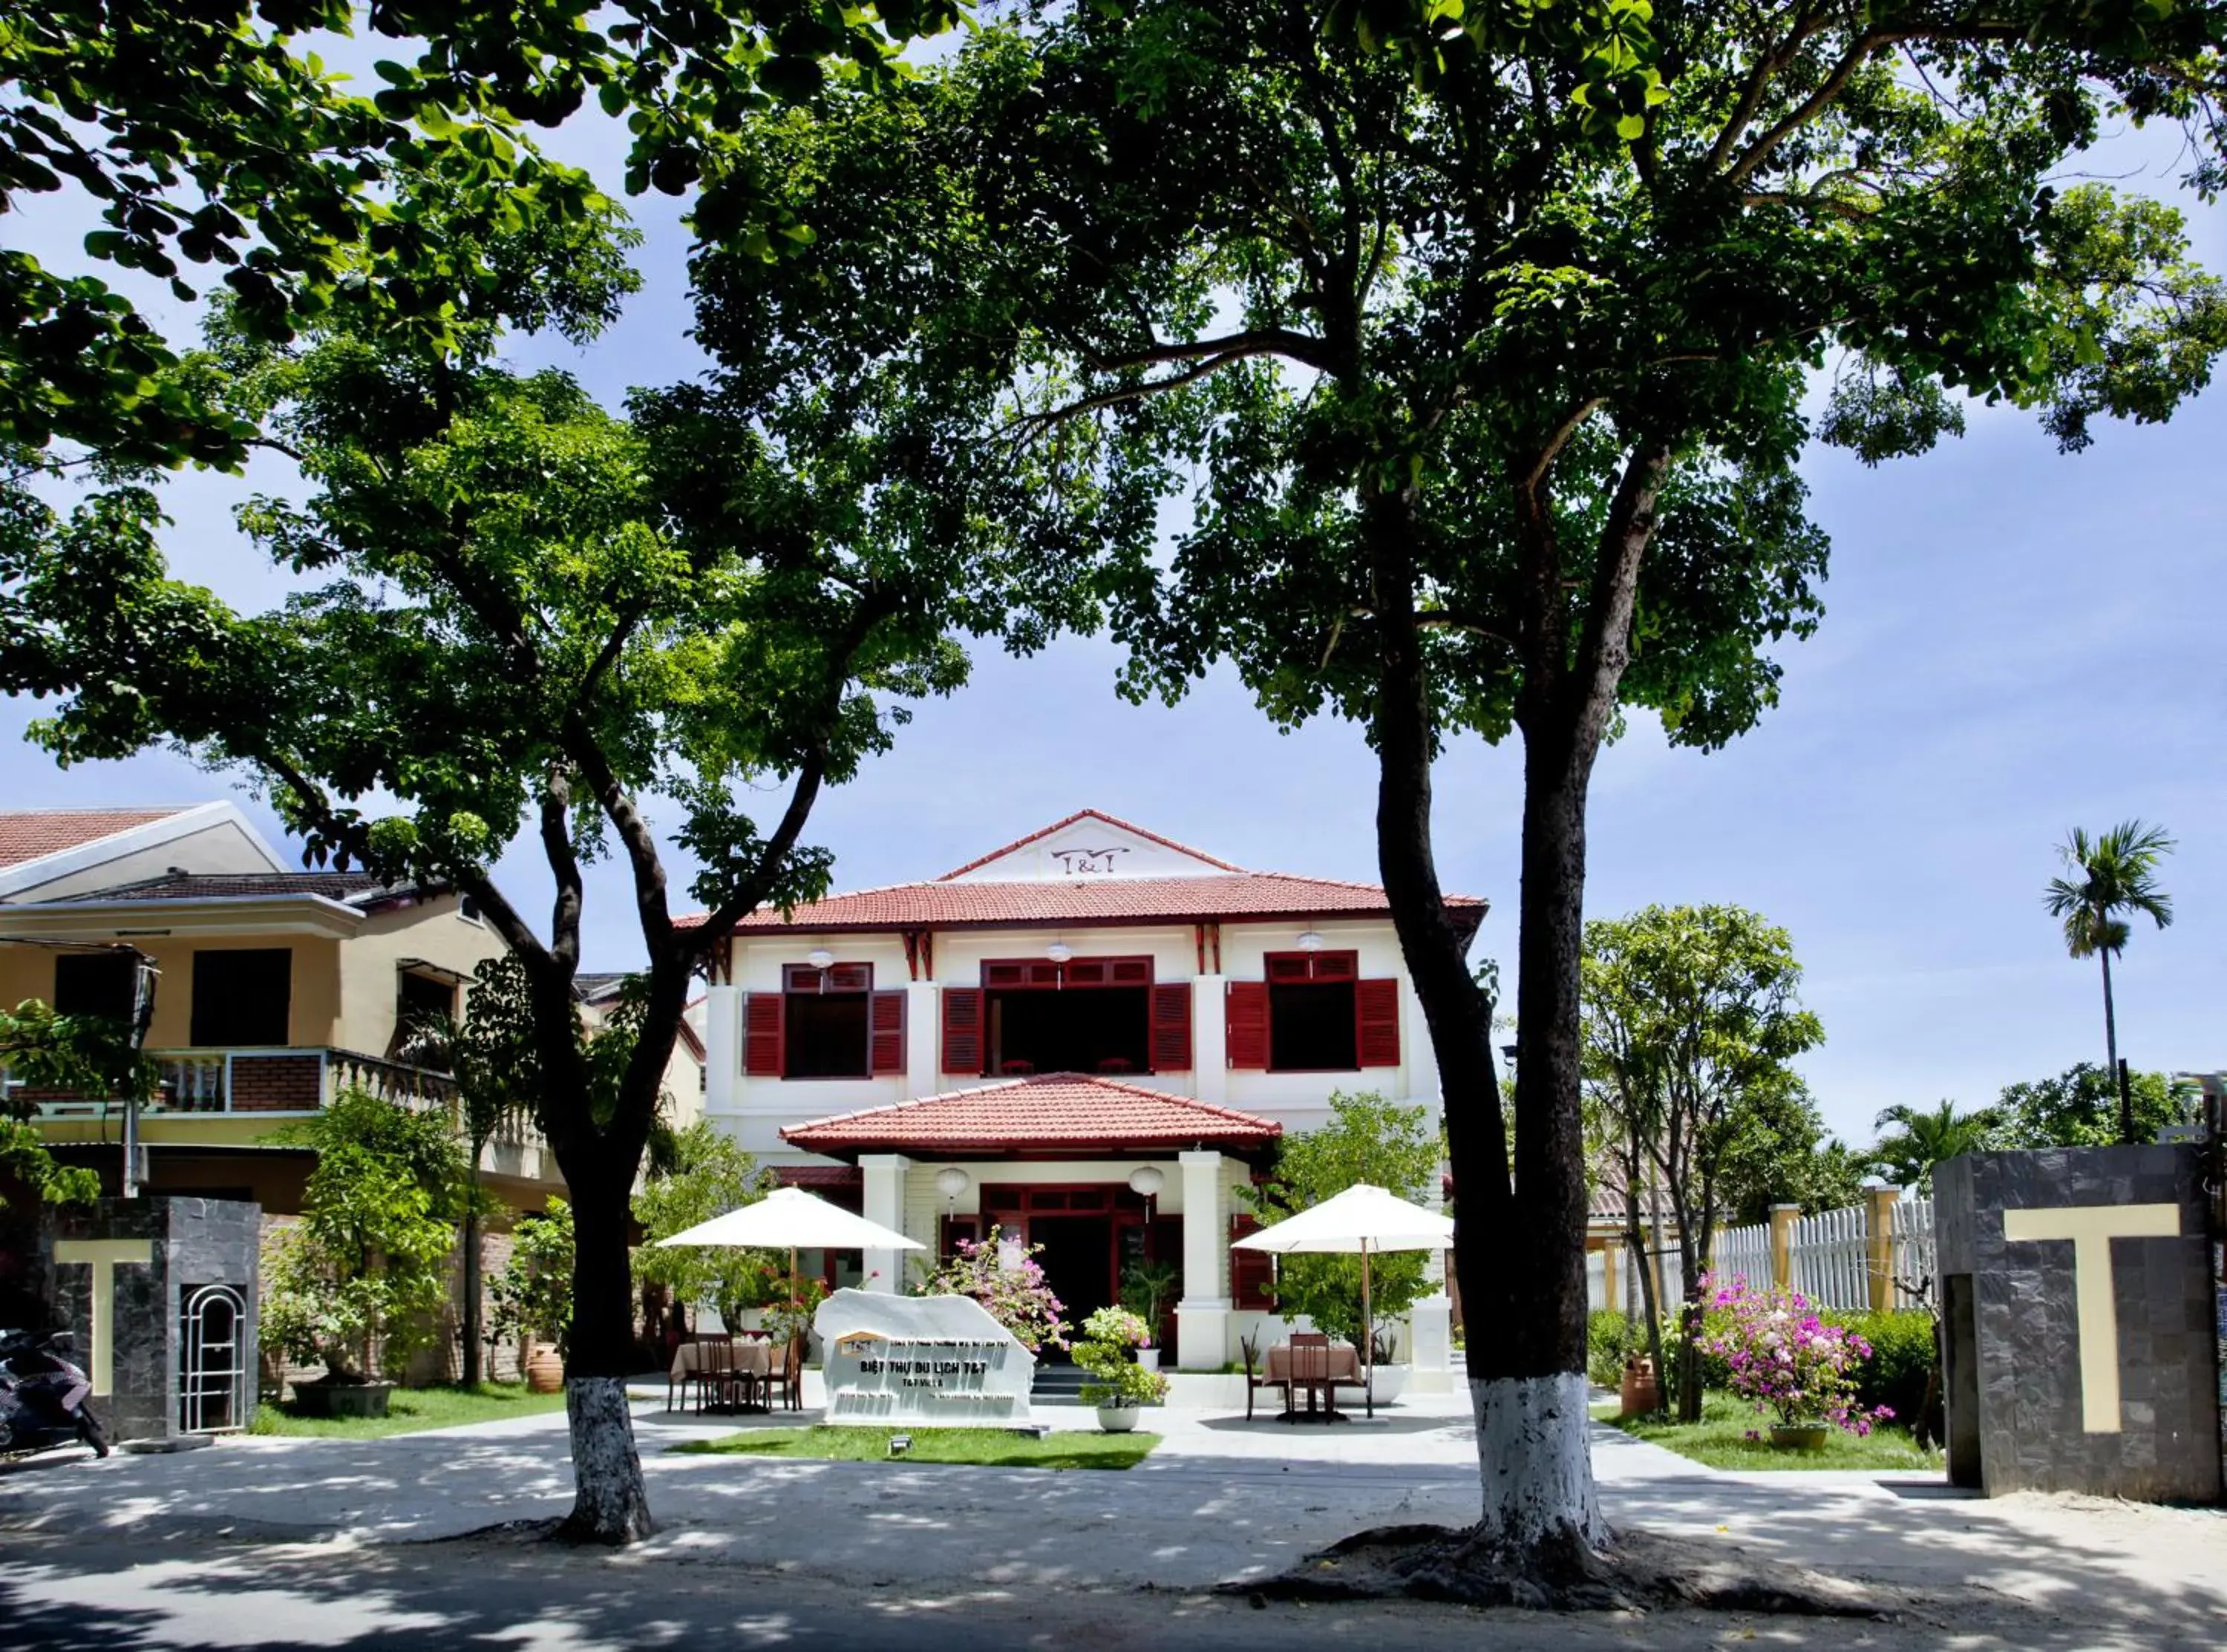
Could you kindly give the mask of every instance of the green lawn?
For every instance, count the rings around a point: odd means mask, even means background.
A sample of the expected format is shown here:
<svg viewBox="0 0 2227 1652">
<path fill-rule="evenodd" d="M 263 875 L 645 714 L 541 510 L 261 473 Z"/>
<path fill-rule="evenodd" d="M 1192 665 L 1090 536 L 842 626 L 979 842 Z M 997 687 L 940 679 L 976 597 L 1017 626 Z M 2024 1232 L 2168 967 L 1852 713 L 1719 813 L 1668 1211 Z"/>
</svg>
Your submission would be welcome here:
<svg viewBox="0 0 2227 1652">
<path fill-rule="evenodd" d="M 1049 1469 L 1127 1470 L 1144 1459 L 1159 1444 L 1159 1435 L 1145 1432 L 1115 1434 L 1056 1431 L 1040 1439 L 1030 1434 L 992 1428 L 915 1428 L 820 1425 L 804 1428 L 766 1428 L 674 1445 L 672 1451 L 694 1454 L 735 1454 L 840 1461 L 889 1461 L 888 1442 L 894 1434 L 909 1434 L 913 1444 L 903 1461 Z"/>
<path fill-rule="evenodd" d="M 1822 1452 L 1780 1450 L 1771 1444 L 1768 1416 L 1758 1415 L 1749 1403 L 1726 1394 L 1710 1393 L 1705 1396 L 1703 1420 L 1694 1425 L 1618 1419 L 1613 1401 L 1595 1409 L 1595 1416 L 1638 1438 L 1665 1447 L 1713 1468 L 1744 1470 L 1943 1470 L 1943 1454 L 1919 1449 L 1906 1429 L 1886 1426 L 1863 1438 L 1834 1430 Z"/>
<path fill-rule="evenodd" d="M 454 1387 L 395 1389 L 390 1397 L 388 1416 L 380 1419 L 310 1419 L 293 1415 L 290 1410 L 266 1404 L 258 1406 L 248 1432 L 253 1434 L 322 1438 L 369 1438 L 563 1410 L 565 1401 L 564 1394 L 533 1394 L 522 1384 L 482 1383 L 474 1389 Z"/>
</svg>

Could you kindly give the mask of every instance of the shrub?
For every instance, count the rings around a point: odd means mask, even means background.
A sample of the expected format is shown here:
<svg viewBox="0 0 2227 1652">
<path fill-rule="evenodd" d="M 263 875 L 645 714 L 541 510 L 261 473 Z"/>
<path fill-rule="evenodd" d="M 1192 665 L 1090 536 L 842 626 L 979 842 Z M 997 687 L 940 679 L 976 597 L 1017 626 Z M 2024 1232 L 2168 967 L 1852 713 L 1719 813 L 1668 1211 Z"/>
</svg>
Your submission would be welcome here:
<svg viewBox="0 0 2227 1652">
<path fill-rule="evenodd" d="M 1619 1310 L 1604 1309 L 1592 1311 L 1588 1317 L 1588 1377 L 1594 1385 L 1612 1389 L 1619 1387 L 1625 1362 L 1631 1354 L 1644 1351 L 1644 1332 Z"/>
<path fill-rule="evenodd" d="M 1892 1417 L 1891 1408 L 1863 1406 L 1856 1394 L 1856 1368 L 1873 1352 L 1865 1338 L 1839 1325 L 1828 1324 L 1800 1294 L 1780 1290 L 1757 1292 L 1739 1284 L 1709 1292 L 1709 1307 L 1726 1311 L 1721 1327 L 1704 1326 L 1700 1341 L 1703 1351 L 1721 1357 L 1729 1368 L 1731 1390 L 1788 1425 L 1823 1420 L 1859 1436 L 1868 1433 L 1874 1421 Z"/>
<path fill-rule="evenodd" d="M 1939 1360 L 1933 1317 L 1918 1310 L 1878 1313 L 1834 1313 L 1825 1316 L 1829 1322 L 1841 1326 L 1869 1345 L 1870 1354 L 1859 1363 L 1854 1375 L 1856 1400 L 1866 1407 L 1884 1408 L 1915 1425 L 1920 1421 L 1930 1377 Z M 1937 1389 L 1933 1399 L 1937 1411 L 1941 1400 Z"/>
<path fill-rule="evenodd" d="M 522 1362 L 533 1341 L 546 1340 L 555 1343 L 561 1356 L 568 1355 L 573 1304 L 572 1280 L 575 1235 L 571 1205 L 563 1199 L 552 1197 L 546 1214 L 524 1217 L 515 1226 L 514 1250 L 505 1267 L 488 1284 L 491 1310 L 485 1335 L 490 1349 L 506 1339 L 515 1341 Z"/>
<path fill-rule="evenodd" d="M 1080 1396 L 1084 1405 L 1123 1406 L 1159 1403 L 1167 1393 L 1167 1380 L 1161 1373 L 1135 1364 L 1133 1349 L 1150 1345 L 1149 1331 L 1142 1317 L 1121 1307 L 1107 1307 L 1094 1311 L 1084 1322 L 1082 1337 L 1073 1344 L 1074 1362 L 1096 1380 L 1082 1387 Z"/>
<path fill-rule="evenodd" d="M 1019 1246 L 1018 1257 L 1008 1258 L 1002 1228 L 993 1225 L 979 1241 L 959 1240 L 955 1254 L 917 1288 L 918 1295 L 960 1295 L 973 1298 L 1031 1353 L 1040 1352 L 1044 1343 L 1064 1348 L 1069 1326 L 1063 1317 L 1064 1307 L 1047 1284 L 1037 1255 L 1043 1245 Z"/>
</svg>

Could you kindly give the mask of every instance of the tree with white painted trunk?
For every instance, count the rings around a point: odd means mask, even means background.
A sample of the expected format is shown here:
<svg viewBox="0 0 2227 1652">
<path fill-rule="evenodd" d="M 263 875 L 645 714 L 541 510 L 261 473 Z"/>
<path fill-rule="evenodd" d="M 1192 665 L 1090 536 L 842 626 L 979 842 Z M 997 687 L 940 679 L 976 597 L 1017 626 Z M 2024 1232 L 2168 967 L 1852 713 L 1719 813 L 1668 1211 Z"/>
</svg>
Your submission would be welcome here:
<svg viewBox="0 0 2227 1652">
<path fill-rule="evenodd" d="M 1713 748 L 1749 726 L 1777 698 L 1773 644 L 1815 627 L 1828 545 L 1807 515 L 1796 459 L 1812 438 L 1878 460 L 1924 450 L 1962 424 L 1950 388 L 2034 406 L 2066 448 L 2083 446 L 2097 415 L 2160 419 L 2205 378 L 2227 333 L 2218 284 L 2188 263 L 2179 218 L 2160 203 L 2052 182 L 2058 166 L 2111 112 L 2189 123 L 2206 185 L 2217 180 L 2219 5 L 2135 15 L 2060 4 L 1913 6 L 1790 0 L 1742 8 L 1586 0 L 1551 7 L 1384 0 L 1215 8 L 1139 0 L 1121 7 L 1027 7 L 906 97 L 951 100 L 916 162 L 918 246 L 972 249 L 977 326 L 1009 325 L 1036 350 L 1005 445 L 1132 462 L 1190 495 L 1171 553 L 1152 522 L 1111 547 L 1105 574 L 1135 694 L 1178 695 L 1216 659 L 1230 660 L 1279 723 L 1331 712 L 1361 724 L 1379 758 L 1379 864 L 1442 1074 L 1484 1496 L 1478 1543 L 1519 1565 L 1587 1552 L 1603 1538 L 1586 1449 L 1579 992 L 1589 787 L 1598 753 L 1631 708 L 1655 711 L 1677 743 Z M 1431 823 L 1432 765 L 1460 732 L 1524 743 L 1513 1117 L 1496 1083 L 1489 1005 L 1443 905 Z M 1832 360 L 1822 417 L 1804 408 Z"/>
<path fill-rule="evenodd" d="M 622 222 L 607 201 L 598 220 L 570 229 L 531 222 L 488 258 L 515 280 L 469 301 L 444 341 L 394 336 L 344 311 L 279 347 L 218 323 L 190 370 L 299 465 L 307 498 L 249 501 L 240 520 L 272 565 L 316 574 L 313 587 L 256 615 L 168 577 L 158 498 L 135 481 L 97 488 L 71 518 L 38 518 L 0 545 L 0 686 L 61 697 L 37 737 L 66 762 L 172 742 L 261 786 L 314 858 L 460 889 L 512 949 L 514 1072 L 566 1180 L 576 1235 L 566 1389 L 578 1501 L 564 1530 L 583 1540 L 627 1542 L 652 1526 L 622 1385 L 636 1362 L 629 1209 L 692 985 L 746 915 L 822 893 L 830 858 L 801 838 L 815 800 L 892 742 L 907 700 L 954 689 L 967 670 L 959 633 L 1011 630 L 1019 647 L 1088 611 L 1058 543 L 1024 538 L 1041 477 L 979 471 L 964 439 L 1002 372 L 973 377 L 925 360 L 907 331 L 878 335 L 839 360 L 799 367 L 777 328 L 702 383 L 635 392 L 623 415 L 600 406 L 565 374 L 513 373 L 497 357 L 502 322 L 545 318 L 584 342 L 633 287 Z M 590 860 L 614 852 L 623 868 L 644 960 L 619 1011 L 595 1037 L 583 1036 L 575 991 Z M 539 857 L 553 892 L 540 925 L 495 864 L 514 845 Z M 667 871 L 676 843 L 697 864 L 695 919 L 673 911 Z M 820 270 L 774 261 L 767 270 L 800 306 L 814 302 Z M 770 794 L 779 818 L 763 828 L 750 810 Z"/>
</svg>

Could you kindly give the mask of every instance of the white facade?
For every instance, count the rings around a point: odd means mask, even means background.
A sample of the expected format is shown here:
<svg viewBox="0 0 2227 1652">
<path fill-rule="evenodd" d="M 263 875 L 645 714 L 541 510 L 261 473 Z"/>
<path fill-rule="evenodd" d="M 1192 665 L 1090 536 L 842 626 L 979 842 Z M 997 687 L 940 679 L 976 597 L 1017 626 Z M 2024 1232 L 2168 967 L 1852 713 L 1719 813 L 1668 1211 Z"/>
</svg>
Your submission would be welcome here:
<svg viewBox="0 0 2227 1652">
<path fill-rule="evenodd" d="M 953 1059 L 944 1019 L 953 994 L 971 995 L 987 1019 L 1002 997 L 989 966 L 1095 966 L 1116 959 L 1133 982 L 1147 961 L 1153 1017 L 1171 1014 L 1177 986 L 1186 990 L 1188 1060 L 1163 1066 L 1153 1059 L 1178 1045 L 1155 1038 L 1141 1063 L 1114 1057 L 1094 1068 L 1119 1083 L 1255 1116 L 1294 1134 L 1325 1123 L 1333 1091 L 1373 1091 L 1438 1119 L 1439 1083 L 1429 1040 L 1381 893 L 1370 887 L 1248 873 L 1100 814 L 1085 813 L 934 882 L 838 897 L 796 911 L 792 923 L 741 929 L 704 1003 L 707 1116 L 768 1166 L 833 1168 L 841 1161 L 799 1151 L 781 1132 L 811 1121 L 979 1089 L 1007 1080 L 985 1026 L 979 1064 Z M 1004 1220 L 1018 1190 L 1093 1185 L 1120 1190 L 1147 1164 L 1161 1173 L 1145 1215 L 1156 1254 L 1184 1265 L 1176 1363 L 1187 1369 L 1220 1369 L 1264 1316 L 1233 1304 L 1229 1255 L 1233 1196 L 1268 1155 L 1200 1144 L 1124 1150 L 1117 1140 L 1069 1158 L 1050 1146 L 1005 1153 L 942 1148 L 931 1139 L 857 1153 L 863 1213 L 936 1249 L 954 1221 Z M 826 970 L 857 989 L 862 965 L 887 1018 L 902 1001 L 902 1038 L 886 1023 L 871 1075 L 794 1077 L 750 1040 L 785 1012 L 784 987 Z M 1370 1022 L 1351 1038 L 1350 1065 L 1290 1071 L 1274 1051 L 1297 1046 L 1364 992 Z M 1408 1336 L 1422 1387 L 1448 1365 L 1447 1306 L 1442 1292 L 1418 1308 Z M 1308 993 L 1269 992 L 1272 958 L 1283 975 L 1317 967 L 1338 978 Z M 1267 1043 L 1234 1021 L 1233 1003 L 1270 1007 Z M 875 1287 L 899 1288 L 895 1258 L 867 1257 Z M 963 1191 L 939 1186 L 939 1174 L 954 1164 L 967 1174 Z"/>
</svg>

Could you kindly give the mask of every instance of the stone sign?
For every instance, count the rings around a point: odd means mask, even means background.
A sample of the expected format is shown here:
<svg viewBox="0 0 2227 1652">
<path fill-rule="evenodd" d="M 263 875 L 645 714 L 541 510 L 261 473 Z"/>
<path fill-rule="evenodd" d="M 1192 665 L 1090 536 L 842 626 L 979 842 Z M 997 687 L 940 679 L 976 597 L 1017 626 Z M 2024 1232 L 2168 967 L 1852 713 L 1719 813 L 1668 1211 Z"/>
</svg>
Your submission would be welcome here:
<svg viewBox="0 0 2227 1652">
<path fill-rule="evenodd" d="M 883 1422 L 928 1426 L 1012 1425 L 1027 1421 L 1036 1358 L 973 1299 L 955 1296 L 909 1298 L 845 1288 L 833 1292 L 817 1310 L 813 1326 L 821 1341 L 830 1422 Z"/>
<path fill-rule="evenodd" d="M 2191 1144 L 1979 1154 L 1949 1160 L 1934 1170 L 1950 1480 L 1997 1495 L 2020 1489 L 2075 1491 L 2143 1501 L 2213 1502 L 2221 1496 L 2218 1347 L 2201 1148 Z"/>
</svg>

